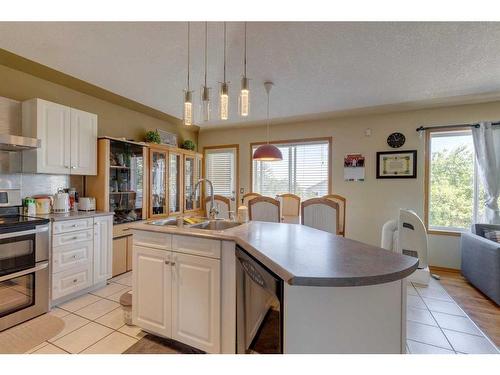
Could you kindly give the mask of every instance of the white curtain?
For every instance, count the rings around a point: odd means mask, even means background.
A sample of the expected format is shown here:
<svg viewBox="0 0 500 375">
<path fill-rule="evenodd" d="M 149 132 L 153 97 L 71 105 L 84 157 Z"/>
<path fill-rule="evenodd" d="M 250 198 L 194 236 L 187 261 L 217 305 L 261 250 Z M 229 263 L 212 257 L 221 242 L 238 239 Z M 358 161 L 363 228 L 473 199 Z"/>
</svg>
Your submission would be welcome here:
<svg viewBox="0 0 500 375">
<path fill-rule="evenodd" d="M 486 196 L 485 209 L 485 219 L 486 223 L 496 224 L 500 224 L 500 214 L 498 200 L 500 193 L 500 126 L 494 126 L 489 122 L 481 122 L 478 127 L 473 127 L 472 132 L 475 151 L 477 164 L 481 181 L 484 187 Z"/>
</svg>

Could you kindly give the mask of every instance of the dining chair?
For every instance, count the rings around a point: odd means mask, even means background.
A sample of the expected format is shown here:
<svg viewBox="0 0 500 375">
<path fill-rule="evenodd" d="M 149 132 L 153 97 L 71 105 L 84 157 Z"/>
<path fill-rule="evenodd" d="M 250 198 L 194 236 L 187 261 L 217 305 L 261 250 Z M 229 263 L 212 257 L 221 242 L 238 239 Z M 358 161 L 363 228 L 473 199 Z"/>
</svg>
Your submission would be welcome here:
<svg viewBox="0 0 500 375">
<path fill-rule="evenodd" d="M 261 194 L 253 192 L 251 192 L 243 195 L 242 200 L 243 205 L 248 207 L 248 203 L 251 199 L 262 196 Z"/>
<path fill-rule="evenodd" d="M 225 219 L 229 219 L 230 203 L 230 199 L 224 196 L 220 195 L 214 195 L 214 205 L 218 212 L 217 218 Z M 211 202 L 211 198 L 212 197 L 209 196 L 205 197 L 205 207 L 207 216 L 208 216 L 210 209 Z"/>
<path fill-rule="evenodd" d="M 299 223 L 298 219 L 300 215 L 300 206 L 301 198 L 294 194 L 288 193 L 284 193 L 286 194 L 281 194 L 277 196 L 278 201 L 280 201 L 281 209 L 281 218 L 283 222 L 288 223 Z"/>
<path fill-rule="evenodd" d="M 323 197 L 331 200 L 337 203 L 339 207 L 339 234 L 345 237 L 345 230 L 346 208 L 346 199 L 343 197 L 339 195 L 335 194 L 330 194 L 323 196 Z"/>
<path fill-rule="evenodd" d="M 277 200 L 269 197 L 259 196 L 252 199 L 248 202 L 248 206 L 249 218 L 250 220 L 280 223 L 280 202 Z"/>
<path fill-rule="evenodd" d="M 339 227 L 339 204 L 327 198 L 312 198 L 301 203 L 301 224 L 338 235 L 340 234 Z"/>
</svg>

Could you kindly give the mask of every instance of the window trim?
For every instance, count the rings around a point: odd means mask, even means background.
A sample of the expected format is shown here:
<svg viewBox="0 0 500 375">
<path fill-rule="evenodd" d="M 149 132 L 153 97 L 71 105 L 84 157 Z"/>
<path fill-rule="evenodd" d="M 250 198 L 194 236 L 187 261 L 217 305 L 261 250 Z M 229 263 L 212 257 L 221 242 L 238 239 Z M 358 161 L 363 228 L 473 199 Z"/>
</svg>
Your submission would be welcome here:
<svg viewBox="0 0 500 375">
<path fill-rule="evenodd" d="M 236 177 L 235 175 L 236 182 L 235 180 L 236 196 L 236 209 L 239 205 L 239 199 L 240 193 L 239 188 L 240 184 L 239 177 L 239 159 L 240 161 L 239 154 L 239 144 L 226 144 L 222 145 L 203 146 L 203 152 L 204 160 L 202 164 L 202 174 L 203 178 L 206 178 L 205 162 L 206 160 L 206 154 L 208 150 L 221 149 L 236 149 L 235 171 Z M 203 192 L 203 196 L 205 196 L 205 192 Z M 206 184 L 202 184 L 203 187 Z"/>
<path fill-rule="evenodd" d="M 432 133 L 439 133 L 459 131 L 467 131 L 462 127 L 434 127 L 430 129 L 425 130 L 425 146 L 424 181 L 424 224 L 428 234 L 436 235 L 455 236 L 459 237 L 463 233 L 467 231 L 467 229 L 462 229 L 464 230 L 450 228 L 446 229 L 438 229 L 429 227 L 430 182 L 430 156 L 431 158 L 430 142 Z M 474 171 L 476 171 L 476 166 L 474 166 Z"/>
<path fill-rule="evenodd" d="M 329 137 L 322 137 L 306 138 L 298 139 L 278 140 L 274 140 L 267 142 L 254 142 L 250 143 L 249 150 L 249 192 L 253 192 L 253 147 L 256 146 L 262 145 L 267 143 L 275 145 L 300 144 L 305 144 L 313 142 L 322 142 L 326 141 L 328 144 L 328 194 L 332 194 L 333 190 L 333 176 L 332 172 L 333 160 L 333 156 L 332 145 L 333 137 Z"/>
</svg>

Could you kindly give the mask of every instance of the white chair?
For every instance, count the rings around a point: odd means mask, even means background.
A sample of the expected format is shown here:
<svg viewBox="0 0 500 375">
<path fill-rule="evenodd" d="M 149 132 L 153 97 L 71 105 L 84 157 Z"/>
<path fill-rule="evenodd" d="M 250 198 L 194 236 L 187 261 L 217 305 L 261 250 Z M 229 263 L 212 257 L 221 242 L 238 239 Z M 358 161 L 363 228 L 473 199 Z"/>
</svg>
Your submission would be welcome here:
<svg viewBox="0 0 500 375">
<path fill-rule="evenodd" d="M 269 197 L 260 196 L 252 199 L 248 202 L 249 219 L 257 221 L 273 222 L 280 223 L 280 203 L 279 201 Z"/>
<path fill-rule="evenodd" d="M 250 200 L 261 196 L 261 194 L 257 193 L 250 192 L 252 193 L 247 193 L 243 195 L 242 200 L 242 204 L 247 207 L 248 207 L 248 203 Z"/>
<path fill-rule="evenodd" d="M 281 216 L 282 222 L 287 223 L 299 223 L 300 210 L 300 206 L 301 198 L 294 194 L 289 193 L 285 193 L 277 196 L 277 198 L 280 202 L 281 208 Z"/>
<path fill-rule="evenodd" d="M 339 234 L 345 237 L 345 228 L 346 206 L 346 199 L 343 197 L 339 195 L 335 194 L 330 194 L 323 196 L 323 197 L 331 200 L 337 203 L 339 207 Z"/>
<path fill-rule="evenodd" d="M 408 277 L 408 280 L 419 284 L 428 285 L 430 278 L 430 271 L 428 265 L 428 242 L 426 228 L 422 221 L 414 211 L 405 209 L 400 209 L 398 220 L 390 220 L 384 224 L 382 228 L 381 247 L 391 251 L 415 257 L 419 259 L 418 269 Z"/>
<path fill-rule="evenodd" d="M 217 218 L 224 219 L 229 219 L 230 203 L 230 199 L 224 196 L 218 195 L 214 195 L 214 205 L 218 212 Z M 211 199 L 208 195 L 205 199 L 205 206 L 207 217 L 210 211 Z"/>
<path fill-rule="evenodd" d="M 301 224 L 335 234 L 340 234 L 339 229 L 339 207 L 337 203 L 327 198 L 312 198 L 301 203 Z"/>
</svg>

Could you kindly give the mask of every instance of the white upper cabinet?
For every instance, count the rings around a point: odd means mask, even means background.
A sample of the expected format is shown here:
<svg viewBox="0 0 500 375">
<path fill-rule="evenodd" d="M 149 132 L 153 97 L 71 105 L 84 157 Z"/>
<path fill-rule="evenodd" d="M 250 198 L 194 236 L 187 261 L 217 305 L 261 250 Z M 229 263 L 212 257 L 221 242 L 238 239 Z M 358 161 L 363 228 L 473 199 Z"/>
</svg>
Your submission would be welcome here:
<svg viewBox="0 0 500 375">
<path fill-rule="evenodd" d="M 91 175 L 97 174 L 97 115 L 40 99 L 32 99 L 22 103 L 22 120 L 23 136 L 41 139 L 41 147 L 37 149 L 23 152 L 23 171 L 34 173 Z"/>
<path fill-rule="evenodd" d="M 84 175 L 97 175 L 97 170 L 96 156 L 97 154 L 97 115 L 72 108 L 71 111 L 71 174 Z"/>
</svg>

